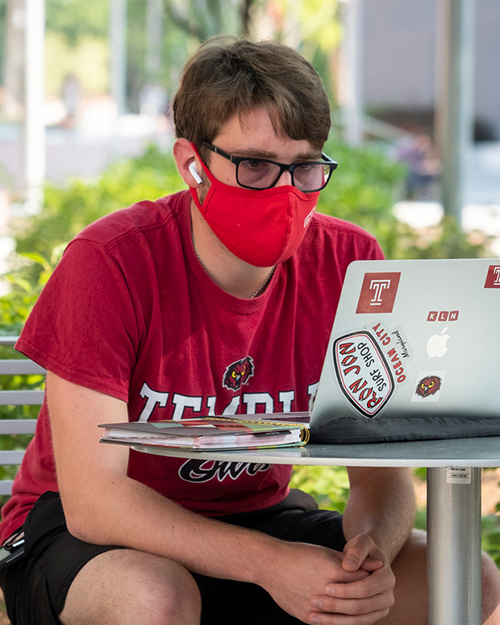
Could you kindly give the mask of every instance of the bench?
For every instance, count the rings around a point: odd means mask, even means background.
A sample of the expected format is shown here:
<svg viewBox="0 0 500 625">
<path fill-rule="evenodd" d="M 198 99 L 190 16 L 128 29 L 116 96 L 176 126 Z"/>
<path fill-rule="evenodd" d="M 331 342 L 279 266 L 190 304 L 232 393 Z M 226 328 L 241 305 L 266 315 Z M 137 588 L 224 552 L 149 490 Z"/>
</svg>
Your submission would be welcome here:
<svg viewBox="0 0 500 625">
<path fill-rule="evenodd" d="M 20 435 L 34 435 L 36 424 L 35 412 L 30 406 L 39 406 L 43 403 L 44 392 L 41 388 L 45 371 L 41 366 L 26 358 L 22 357 L 12 349 L 18 337 L 8 337 L 0 336 L 0 350 L 2 354 L 0 360 L 0 495 L 11 495 L 14 472 L 4 469 L 8 466 L 19 466 L 24 454 L 24 445 L 27 441 L 25 436 L 20 440 Z M 17 358 L 5 357 L 10 352 Z M 6 388 L 12 386 L 13 381 L 16 389 Z"/>
</svg>

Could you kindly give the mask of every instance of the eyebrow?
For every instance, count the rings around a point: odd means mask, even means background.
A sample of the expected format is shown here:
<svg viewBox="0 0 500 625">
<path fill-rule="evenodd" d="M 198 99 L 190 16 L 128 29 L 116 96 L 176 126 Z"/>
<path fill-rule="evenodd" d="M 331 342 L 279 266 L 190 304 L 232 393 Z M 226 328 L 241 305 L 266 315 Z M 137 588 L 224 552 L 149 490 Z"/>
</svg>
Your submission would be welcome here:
<svg viewBox="0 0 500 625">
<path fill-rule="evenodd" d="M 262 158 L 275 161 L 277 160 L 276 153 L 260 149 L 253 149 L 249 148 L 244 150 L 227 150 L 227 152 L 233 156 L 255 158 Z M 294 160 L 294 162 L 311 161 L 318 161 L 322 159 L 322 153 L 312 152 L 313 151 L 299 154 Z"/>
</svg>

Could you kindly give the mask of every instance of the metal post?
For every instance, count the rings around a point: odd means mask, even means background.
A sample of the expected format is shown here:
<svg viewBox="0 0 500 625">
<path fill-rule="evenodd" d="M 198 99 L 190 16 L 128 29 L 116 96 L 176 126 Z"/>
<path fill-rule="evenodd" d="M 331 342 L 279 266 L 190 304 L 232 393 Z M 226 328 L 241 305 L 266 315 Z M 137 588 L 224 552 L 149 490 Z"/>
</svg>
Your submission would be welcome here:
<svg viewBox="0 0 500 625">
<path fill-rule="evenodd" d="M 46 168 L 46 145 L 44 112 L 45 92 L 45 0 L 26 0 L 25 7 L 25 49 L 26 53 L 25 80 L 25 125 L 24 129 L 25 161 L 25 209 L 28 214 L 34 214 L 40 210 L 43 199 L 43 186 Z"/>
<path fill-rule="evenodd" d="M 111 95 L 116 105 L 117 117 L 126 111 L 126 30 L 127 0 L 111 0 L 110 25 L 111 55 Z"/>
<path fill-rule="evenodd" d="M 146 9 L 146 69 L 148 82 L 156 82 L 160 78 L 161 68 L 161 53 L 163 17 L 161 0 L 147 0 Z"/>
<path fill-rule="evenodd" d="M 363 98 L 362 94 L 363 40 L 363 0 L 348 0 L 343 2 L 343 24 L 344 28 L 343 39 L 340 56 L 339 93 L 339 98 L 342 111 L 344 127 L 344 136 L 347 143 L 351 145 L 359 145 L 363 139 L 363 108 L 362 104 Z"/>
<path fill-rule="evenodd" d="M 454 467 L 452 468 L 428 468 L 427 510 L 428 510 L 428 625 L 481 625 L 481 468 Z M 467 540 L 460 539 L 467 535 Z"/>
<path fill-rule="evenodd" d="M 456 218 L 460 223 L 464 202 L 464 189 L 466 173 L 466 160 L 470 150 L 473 132 L 473 104 L 474 84 L 473 77 L 475 0 L 441 0 L 442 66 L 440 71 L 439 97 L 437 116 L 438 140 L 442 157 L 442 201 L 445 213 Z"/>
</svg>

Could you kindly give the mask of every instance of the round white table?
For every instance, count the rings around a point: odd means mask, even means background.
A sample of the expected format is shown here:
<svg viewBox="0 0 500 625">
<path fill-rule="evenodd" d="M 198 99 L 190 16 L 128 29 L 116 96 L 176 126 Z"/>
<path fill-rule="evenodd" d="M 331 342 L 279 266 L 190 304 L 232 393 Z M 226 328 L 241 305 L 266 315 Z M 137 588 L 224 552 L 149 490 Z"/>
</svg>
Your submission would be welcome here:
<svg viewBox="0 0 500 625">
<path fill-rule="evenodd" d="M 500 437 L 481 438 L 350 445 L 323 445 L 309 444 L 303 447 L 240 451 L 184 451 L 165 448 L 136 445 L 131 447 L 138 451 L 169 456 L 223 462 L 310 465 L 392 467 L 427 467 L 428 591 L 428 625 L 479 625 L 481 621 L 481 467 L 500 467 Z"/>
</svg>

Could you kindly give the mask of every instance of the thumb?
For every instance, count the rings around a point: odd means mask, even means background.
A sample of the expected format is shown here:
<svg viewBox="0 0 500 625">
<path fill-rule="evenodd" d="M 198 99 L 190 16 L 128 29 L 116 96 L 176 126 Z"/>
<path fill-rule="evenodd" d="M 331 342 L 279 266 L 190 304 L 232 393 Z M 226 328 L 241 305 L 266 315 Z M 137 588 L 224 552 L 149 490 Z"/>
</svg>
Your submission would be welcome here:
<svg viewBox="0 0 500 625">
<path fill-rule="evenodd" d="M 361 554 L 359 549 L 357 549 L 354 547 L 350 547 L 346 546 L 342 560 L 341 564 L 343 569 L 350 572 L 358 570 L 365 559 Z"/>
<path fill-rule="evenodd" d="M 355 571 L 359 569 L 363 570 L 367 572 L 372 572 L 379 569 L 383 567 L 384 564 L 382 560 L 378 560 L 374 559 L 368 557 L 363 559 L 349 553 L 344 555 L 341 565 L 344 570 L 351 572 Z"/>
<path fill-rule="evenodd" d="M 354 539 L 345 545 L 341 564 L 343 569 L 350 572 L 361 569 L 370 572 L 374 571 L 382 567 L 384 563 L 382 559 L 369 557 L 371 549 L 374 545 L 371 545 L 365 541 L 358 539 Z M 377 556 L 380 554 L 371 554 Z"/>
</svg>

